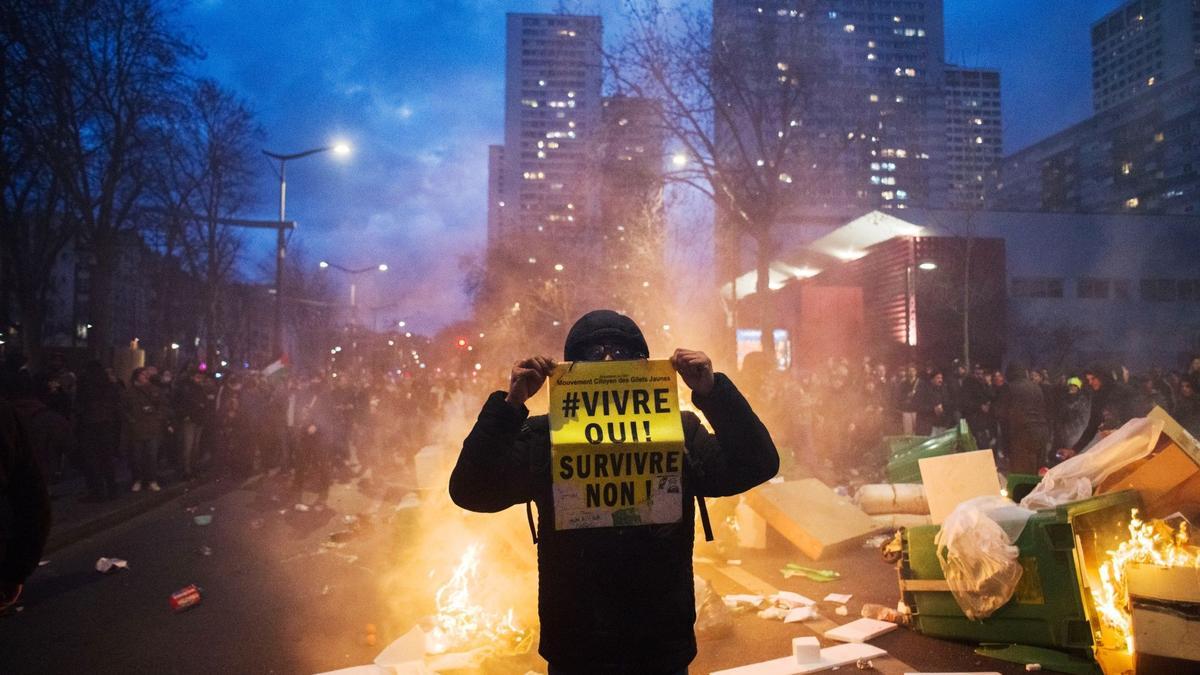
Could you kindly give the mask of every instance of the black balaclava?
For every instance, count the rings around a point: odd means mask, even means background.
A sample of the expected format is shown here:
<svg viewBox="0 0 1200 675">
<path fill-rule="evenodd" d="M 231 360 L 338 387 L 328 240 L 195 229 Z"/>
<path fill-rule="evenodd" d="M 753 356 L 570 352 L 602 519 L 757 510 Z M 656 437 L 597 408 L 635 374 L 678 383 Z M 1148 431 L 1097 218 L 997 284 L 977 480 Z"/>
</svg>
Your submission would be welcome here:
<svg viewBox="0 0 1200 675">
<path fill-rule="evenodd" d="M 611 310 L 594 310 L 582 316 L 572 327 L 567 336 L 564 347 L 564 359 L 569 362 L 582 360 L 584 350 L 587 346 L 602 342 L 611 342 L 623 345 L 648 356 L 649 350 L 643 334 L 635 322 L 626 316 Z"/>
</svg>

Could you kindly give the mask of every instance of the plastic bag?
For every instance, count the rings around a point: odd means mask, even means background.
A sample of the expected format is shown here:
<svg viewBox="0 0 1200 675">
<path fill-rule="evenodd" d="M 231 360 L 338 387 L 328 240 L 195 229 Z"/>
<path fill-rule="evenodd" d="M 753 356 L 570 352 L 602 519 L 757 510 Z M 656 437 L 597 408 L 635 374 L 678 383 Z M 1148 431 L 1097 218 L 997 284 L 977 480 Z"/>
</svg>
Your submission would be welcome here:
<svg viewBox="0 0 1200 675">
<path fill-rule="evenodd" d="M 1150 454 L 1156 445 L 1163 426 L 1161 421 L 1144 418 L 1136 418 L 1130 420 L 1119 429 L 1097 442 L 1086 451 L 1067 460 L 1049 470 L 1038 484 L 1021 502 L 1021 506 L 1035 510 L 1050 508 L 1066 503 L 1092 497 L 1094 486 L 1118 470 Z"/>
<path fill-rule="evenodd" d="M 721 596 L 714 592 L 708 581 L 698 575 L 694 575 L 694 592 L 696 620 L 694 625 L 698 641 L 724 637 L 732 631 L 733 621 L 733 615 Z"/>
<path fill-rule="evenodd" d="M 1017 561 L 1019 551 L 1013 544 L 1033 512 L 1016 506 L 1011 500 L 997 496 L 981 496 L 961 503 L 947 516 L 934 540 L 936 551 L 944 576 L 957 603 L 969 619 L 979 620 L 987 617 L 1009 601 L 1022 575 L 1022 567 Z"/>
</svg>

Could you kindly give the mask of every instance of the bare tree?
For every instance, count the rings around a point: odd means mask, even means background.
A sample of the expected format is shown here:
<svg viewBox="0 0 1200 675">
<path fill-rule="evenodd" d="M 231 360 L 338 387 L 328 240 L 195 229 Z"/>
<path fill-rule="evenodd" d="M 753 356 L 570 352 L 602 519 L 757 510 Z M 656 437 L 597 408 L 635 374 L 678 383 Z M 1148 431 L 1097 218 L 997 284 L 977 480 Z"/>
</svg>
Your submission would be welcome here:
<svg viewBox="0 0 1200 675">
<path fill-rule="evenodd" d="M 65 211 L 65 188 L 51 161 L 57 129 L 53 103 L 63 95 L 63 74 L 46 66 L 41 43 L 48 28 L 42 16 L 17 3 L 5 5 L 0 14 L 0 100 L 3 109 L 0 118 L 0 193 L 0 280 L 6 307 L 10 296 L 15 302 L 15 317 L 20 325 L 23 351 L 38 367 L 56 260 L 77 231 L 78 221 Z"/>
<path fill-rule="evenodd" d="M 816 6 L 805 2 L 785 20 L 764 20 L 745 25 L 733 22 L 725 32 L 715 31 L 711 16 L 705 11 L 632 0 L 627 4 L 630 21 L 625 38 L 605 56 L 616 89 L 661 102 L 659 119 L 666 133 L 683 152 L 671 179 L 689 185 L 712 199 L 725 249 L 726 277 L 737 273 L 741 238 L 752 241 L 757 293 L 760 300 L 764 352 L 774 355 L 774 319 L 769 300 L 768 268 L 776 251 L 777 227 L 812 200 L 820 185 L 827 184 L 830 171 L 845 153 L 859 151 L 854 142 L 867 137 L 865 118 L 839 88 L 822 87 L 837 65 L 831 51 L 822 49 L 823 39 L 817 20 L 803 20 Z M 837 115 L 848 132 L 844 138 L 818 138 L 804 126 L 810 118 Z"/>
<path fill-rule="evenodd" d="M 162 150 L 156 130 L 182 98 L 183 65 L 197 51 L 174 30 L 157 0 L 81 0 L 77 2 L 10 3 L 4 21 L 20 40 L 18 48 L 48 86 L 43 111 L 47 124 L 34 128 L 58 190 L 62 191 L 65 220 L 78 225 L 79 243 L 93 258 L 90 280 L 90 346 L 97 351 L 111 343 L 111 294 L 121 240 L 139 229 L 139 202 L 144 197 L 155 164 Z"/>
</svg>

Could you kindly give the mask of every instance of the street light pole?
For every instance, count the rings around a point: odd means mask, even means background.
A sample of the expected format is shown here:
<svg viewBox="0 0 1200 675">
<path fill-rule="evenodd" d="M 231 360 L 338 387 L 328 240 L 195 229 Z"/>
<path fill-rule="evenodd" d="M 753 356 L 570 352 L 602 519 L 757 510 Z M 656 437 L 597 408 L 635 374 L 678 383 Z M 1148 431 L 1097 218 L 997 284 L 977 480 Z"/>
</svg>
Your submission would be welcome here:
<svg viewBox="0 0 1200 675">
<path fill-rule="evenodd" d="M 356 294 L 358 276 L 365 273 L 373 271 L 386 272 L 389 268 L 386 263 L 382 263 L 355 269 L 345 267 L 337 264 L 322 260 L 319 264 L 320 269 L 332 268 L 347 274 L 351 277 L 350 290 L 350 296 L 351 318 L 352 325 L 357 326 L 358 322 Z"/>
<path fill-rule="evenodd" d="M 277 240 L 275 282 L 275 297 L 271 344 L 273 355 L 277 357 L 282 354 L 282 307 L 283 285 L 283 268 L 286 255 L 286 242 L 284 234 L 284 224 L 286 220 L 286 162 L 324 152 L 333 151 L 337 154 L 348 154 L 349 146 L 341 144 L 310 149 L 299 153 L 285 154 L 276 153 L 263 149 L 263 155 L 279 161 L 280 194 L 279 203 L 279 227 L 277 231 Z"/>
</svg>

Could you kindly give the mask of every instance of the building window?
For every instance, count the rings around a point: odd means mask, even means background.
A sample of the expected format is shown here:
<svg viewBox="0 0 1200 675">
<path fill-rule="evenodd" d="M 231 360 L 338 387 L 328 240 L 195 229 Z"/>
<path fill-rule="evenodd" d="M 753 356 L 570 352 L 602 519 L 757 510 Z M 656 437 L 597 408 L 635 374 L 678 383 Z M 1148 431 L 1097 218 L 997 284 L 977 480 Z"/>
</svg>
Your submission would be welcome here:
<svg viewBox="0 0 1200 675">
<path fill-rule="evenodd" d="M 1143 301 L 1160 302 L 1169 302 L 1177 300 L 1177 281 L 1173 279 L 1142 279 L 1140 283 L 1140 296 Z"/>
<path fill-rule="evenodd" d="M 1114 279 L 1112 282 L 1113 298 L 1120 300 L 1130 300 L 1130 281 L 1127 279 Z"/>
<path fill-rule="evenodd" d="M 1107 279 L 1093 278 L 1079 278 L 1077 286 L 1077 297 L 1083 299 L 1106 299 L 1109 297 L 1110 281 Z"/>
<path fill-rule="evenodd" d="M 1177 288 L 1178 300 L 1183 301 L 1200 301 L 1200 279 L 1183 279 L 1178 281 Z"/>
<path fill-rule="evenodd" d="M 1012 297 L 1039 298 L 1063 298 L 1064 279 L 1060 278 L 1038 277 L 1015 277 L 1011 279 L 1010 293 Z"/>
</svg>

